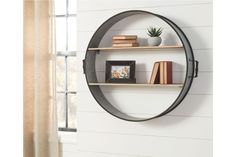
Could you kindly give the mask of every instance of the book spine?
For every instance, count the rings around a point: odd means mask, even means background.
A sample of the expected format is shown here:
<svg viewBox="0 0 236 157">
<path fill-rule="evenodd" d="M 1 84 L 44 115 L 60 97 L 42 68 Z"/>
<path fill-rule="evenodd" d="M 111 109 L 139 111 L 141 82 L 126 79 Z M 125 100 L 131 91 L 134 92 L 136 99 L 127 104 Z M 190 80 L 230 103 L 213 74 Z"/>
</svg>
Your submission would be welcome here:
<svg viewBox="0 0 236 157">
<path fill-rule="evenodd" d="M 166 84 L 172 84 L 173 83 L 172 74 L 173 76 L 172 67 L 172 63 L 173 62 L 169 61 L 165 64 L 167 64 L 167 77 Z"/>
<path fill-rule="evenodd" d="M 121 36 L 117 35 L 119 36 L 113 36 L 112 40 L 113 39 L 114 40 L 119 39 L 117 40 L 122 39 L 137 39 L 137 35 L 119 35 Z"/>
<path fill-rule="evenodd" d="M 167 63 L 168 62 L 164 61 L 164 84 L 167 84 Z"/>
<path fill-rule="evenodd" d="M 162 60 L 160 63 L 160 84 L 164 84 L 164 62 Z"/>
<path fill-rule="evenodd" d="M 131 39 L 119 40 L 116 39 L 111 42 L 114 44 L 122 44 L 126 43 L 130 44 L 137 43 L 137 40 L 129 40 Z"/>
<path fill-rule="evenodd" d="M 156 84 L 160 81 L 158 79 L 159 77 L 158 70 L 159 66 L 159 62 L 155 62 L 153 66 L 153 68 L 149 83 L 152 84 Z"/>
<path fill-rule="evenodd" d="M 150 79 L 149 84 L 154 84 L 154 75 L 156 64 L 154 63 L 151 75 Z"/>
<path fill-rule="evenodd" d="M 160 64 L 158 61 L 156 64 L 157 67 L 154 81 L 154 84 L 160 84 L 160 69 L 159 71 Z"/>
</svg>

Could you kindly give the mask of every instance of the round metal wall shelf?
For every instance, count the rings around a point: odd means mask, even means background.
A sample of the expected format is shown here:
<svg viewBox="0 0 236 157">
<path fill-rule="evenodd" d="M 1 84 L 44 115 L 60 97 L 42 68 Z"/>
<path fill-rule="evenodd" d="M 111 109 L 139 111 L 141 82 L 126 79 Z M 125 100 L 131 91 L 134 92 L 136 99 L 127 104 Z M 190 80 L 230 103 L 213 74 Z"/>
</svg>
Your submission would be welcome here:
<svg viewBox="0 0 236 157">
<path fill-rule="evenodd" d="M 89 43 L 87 49 L 85 57 L 83 61 L 83 67 L 89 89 L 95 99 L 101 107 L 109 113 L 118 118 L 129 121 L 137 122 L 150 120 L 154 118 L 160 117 L 170 112 L 174 109 L 180 104 L 187 94 L 191 86 L 194 77 L 197 77 L 198 71 L 198 62 L 194 58 L 193 51 L 191 47 L 190 43 L 183 31 L 173 22 L 167 18 L 163 16 L 149 12 L 140 10 L 132 10 L 128 11 L 122 12 L 113 16 L 103 23 L 97 30 L 94 34 Z M 120 111 L 111 104 L 105 97 L 99 86 L 93 86 L 88 83 L 94 82 L 98 82 L 97 79 L 95 68 L 96 53 L 89 52 L 89 48 L 97 48 L 101 40 L 108 30 L 115 24 L 121 20 L 127 17 L 134 15 L 138 15 L 139 14 L 147 14 L 152 15 L 164 21 L 175 31 L 182 43 L 185 52 L 186 60 L 186 74 L 184 83 L 182 89 L 179 94 L 175 101 L 174 101 L 172 105 L 160 114 L 149 118 L 140 118 L 131 116 L 124 113 Z"/>
</svg>

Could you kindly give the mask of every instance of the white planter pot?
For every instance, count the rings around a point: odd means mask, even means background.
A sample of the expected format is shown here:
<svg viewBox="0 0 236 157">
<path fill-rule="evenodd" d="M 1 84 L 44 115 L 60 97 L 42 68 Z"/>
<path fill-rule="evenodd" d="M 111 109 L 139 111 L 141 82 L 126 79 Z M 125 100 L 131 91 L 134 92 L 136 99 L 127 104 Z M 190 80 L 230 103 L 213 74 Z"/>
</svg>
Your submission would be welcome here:
<svg viewBox="0 0 236 157">
<path fill-rule="evenodd" d="M 162 41 L 161 37 L 149 37 L 148 40 L 148 44 L 151 46 L 159 46 L 160 45 Z"/>
</svg>

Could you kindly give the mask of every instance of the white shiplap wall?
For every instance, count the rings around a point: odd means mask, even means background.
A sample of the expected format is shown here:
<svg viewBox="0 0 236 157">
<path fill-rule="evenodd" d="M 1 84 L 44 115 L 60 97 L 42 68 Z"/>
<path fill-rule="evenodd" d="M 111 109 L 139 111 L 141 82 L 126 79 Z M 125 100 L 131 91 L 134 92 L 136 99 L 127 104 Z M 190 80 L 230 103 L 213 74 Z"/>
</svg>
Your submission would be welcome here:
<svg viewBox="0 0 236 157">
<path fill-rule="evenodd" d="M 212 157 L 212 76 L 213 71 L 212 64 L 212 0 L 134 0 L 78 0 L 78 65 L 78 130 L 75 141 L 71 142 L 63 142 L 61 146 L 61 156 L 64 157 L 161 157 Z M 183 29 L 190 41 L 194 50 L 195 58 L 200 62 L 199 69 L 199 77 L 195 79 L 189 93 L 182 103 L 175 110 L 163 117 L 145 122 L 133 123 L 120 120 L 108 114 L 98 105 L 89 92 L 82 69 L 82 63 L 88 43 L 95 30 L 107 19 L 113 15 L 120 12 L 132 9 L 137 9 L 149 11 L 165 16 L 173 21 Z M 114 96 L 124 97 L 130 95 L 130 97 L 134 96 L 131 89 L 121 89 L 105 89 L 110 94 L 115 93 Z M 136 93 L 141 96 L 145 95 L 147 105 L 153 102 L 153 93 L 156 89 L 143 89 Z M 135 34 L 146 27 L 144 20 L 142 24 L 126 26 L 126 31 Z M 139 107 L 131 106 L 126 106 L 125 110 L 135 109 L 135 113 L 141 113 L 144 109 L 147 114 L 153 112 L 152 108 L 148 110 L 141 107 L 143 102 L 139 102 Z M 139 69 L 137 73 L 143 76 L 142 72 L 149 76 L 151 64 L 144 69 Z M 120 22 L 113 30 L 119 32 L 123 28 L 125 23 Z M 176 53 L 177 62 L 181 62 L 183 58 Z M 184 71 L 177 68 L 175 70 L 176 76 Z M 102 64 L 99 70 L 101 74 L 104 70 Z M 109 44 L 105 38 L 102 44 Z M 118 53 L 114 57 L 125 56 Z M 127 52 L 126 57 L 132 56 Z M 181 80 L 180 74 L 176 79 Z M 147 53 L 147 55 L 153 55 L 153 53 Z"/>
</svg>

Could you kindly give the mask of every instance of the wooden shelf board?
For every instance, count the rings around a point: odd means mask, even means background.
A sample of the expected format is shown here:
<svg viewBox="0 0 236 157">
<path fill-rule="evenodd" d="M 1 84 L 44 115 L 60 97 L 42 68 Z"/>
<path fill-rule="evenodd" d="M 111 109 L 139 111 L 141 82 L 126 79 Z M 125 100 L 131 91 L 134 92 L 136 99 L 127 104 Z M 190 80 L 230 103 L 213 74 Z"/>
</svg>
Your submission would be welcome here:
<svg viewBox="0 0 236 157">
<path fill-rule="evenodd" d="M 106 47 L 92 48 L 88 48 L 89 51 L 96 51 L 103 50 L 105 51 L 108 50 L 106 51 L 111 50 L 144 50 L 144 49 L 148 50 L 152 50 L 165 49 L 174 49 L 183 48 L 183 46 L 181 45 L 177 45 L 173 46 L 147 46 L 131 47 Z"/>
<path fill-rule="evenodd" d="M 133 83 L 89 83 L 90 86 L 128 86 L 143 87 L 181 87 L 184 85 L 182 84 L 149 84 Z"/>
</svg>

